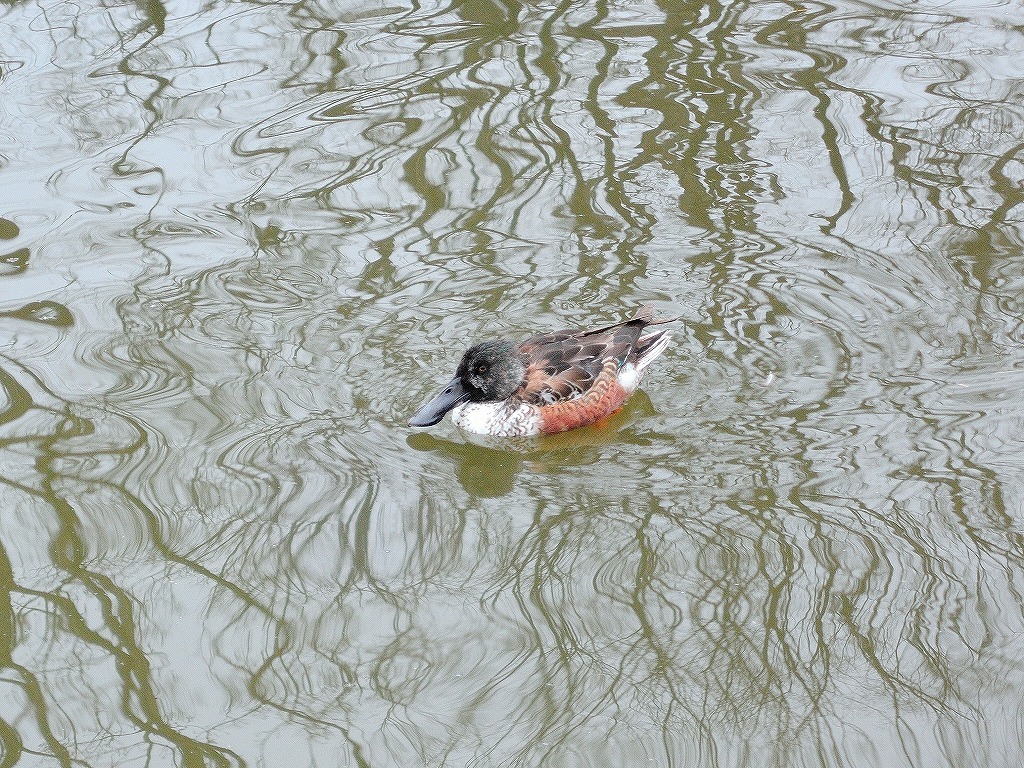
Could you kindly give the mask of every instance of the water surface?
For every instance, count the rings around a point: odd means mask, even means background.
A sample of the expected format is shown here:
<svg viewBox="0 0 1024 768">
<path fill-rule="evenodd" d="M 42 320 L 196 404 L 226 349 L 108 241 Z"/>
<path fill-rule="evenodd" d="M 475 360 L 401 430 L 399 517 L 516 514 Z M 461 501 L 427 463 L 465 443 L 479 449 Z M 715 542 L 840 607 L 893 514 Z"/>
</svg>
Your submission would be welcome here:
<svg viewBox="0 0 1024 768">
<path fill-rule="evenodd" d="M 5 4 L 0 27 L 0 766 L 891 766 L 1011 768 L 1024 757 L 1024 320 L 1024 86 L 1024 10 L 1012 3 L 619 2 L 402 4 L 347 2 L 76 5 L 46 0 Z M 481 443 L 445 424 L 414 434 L 405 418 L 447 380 L 469 340 L 614 321 L 645 303 L 685 319 L 639 395 L 608 424 L 528 443 Z"/>
</svg>

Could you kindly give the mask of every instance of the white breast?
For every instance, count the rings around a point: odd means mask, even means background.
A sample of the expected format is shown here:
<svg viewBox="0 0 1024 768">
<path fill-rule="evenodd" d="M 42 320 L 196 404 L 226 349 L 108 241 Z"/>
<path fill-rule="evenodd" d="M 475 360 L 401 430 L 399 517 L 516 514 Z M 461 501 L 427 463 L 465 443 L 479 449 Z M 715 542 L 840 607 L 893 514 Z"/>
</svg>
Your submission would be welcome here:
<svg viewBox="0 0 1024 768">
<path fill-rule="evenodd" d="M 516 405 L 503 402 L 489 402 L 485 403 L 466 403 L 452 410 L 452 421 L 458 427 L 469 432 L 501 437 L 512 437 L 536 435 L 540 433 L 541 419 L 536 407 L 524 403 Z"/>
</svg>

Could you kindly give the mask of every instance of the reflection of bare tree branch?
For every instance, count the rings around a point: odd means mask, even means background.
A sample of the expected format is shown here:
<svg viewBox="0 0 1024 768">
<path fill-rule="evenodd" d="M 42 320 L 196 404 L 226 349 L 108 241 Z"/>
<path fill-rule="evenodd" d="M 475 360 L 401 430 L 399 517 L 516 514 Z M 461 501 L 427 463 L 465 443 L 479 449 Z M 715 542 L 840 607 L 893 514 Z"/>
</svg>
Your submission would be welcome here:
<svg viewBox="0 0 1024 768">
<path fill-rule="evenodd" d="M 734 754 L 764 750 L 763 763 L 853 762 L 883 738 L 921 765 L 914 735 L 933 731 L 932 751 L 989 736 L 985 696 L 1019 681 L 1022 567 L 1015 399 L 1007 398 L 1019 360 L 1020 116 L 933 42 L 935 25 L 910 11 L 740 2 L 526 4 L 473 0 L 398 8 L 338 2 L 215 4 L 180 17 L 159 6 L 70 12 L 47 21 L 55 47 L 79 41 L 85 50 L 40 90 L 70 142 L 26 131 L 53 165 L 46 193 L 76 204 L 69 241 L 98 252 L 126 248 L 130 286 L 108 279 L 61 346 L 39 353 L 38 364 L 93 376 L 70 405 L 9 358 L 0 369 L 0 494 L 31 510 L 0 524 L 0 664 L 17 699 L 0 722 L 0 768 L 43 749 L 67 766 L 109 748 L 159 746 L 181 764 L 236 764 L 284 742 L 360 766 L 588 764 L 726 764 Z M 452 349 L 476 333 L 504 332 L 656 293 L 678 303 L 691 270 L 706 278 L 707 315 L 685 333 L 644 411 L 555 445 L 483 447 L 444 431 L 411 437 L 401 427 L 408 402 L 451 363 Z M 883 90 L 900 45 L 917 59 L 898 93 Z M 193 716 L 196 693 L 176 677 L 194 670 L 212 711 Z M 33 245 L 31 268 L 65 258 Z"/>
</svg>

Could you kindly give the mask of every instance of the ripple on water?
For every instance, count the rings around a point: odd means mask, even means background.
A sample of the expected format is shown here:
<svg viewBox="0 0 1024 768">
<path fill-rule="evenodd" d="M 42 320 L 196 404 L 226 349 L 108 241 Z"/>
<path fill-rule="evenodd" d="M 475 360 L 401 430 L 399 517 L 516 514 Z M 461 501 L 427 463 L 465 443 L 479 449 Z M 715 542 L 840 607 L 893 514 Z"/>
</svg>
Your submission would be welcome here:
<svg viewBox="0 0 1024 768">
<path fill-rule="evenodd" d="M 20 233 L 20 229 L 16 223 L 6 218 L 0 217 L 0 239 L 5 240 L 15 239 Z"/>
<path fill-rule="evenodd" d="M 52 301 L 34 301 L 15 309 L 0 312 L 0 317 L 6 317 L 40 323 L 62 328 L 67 328 L 74 324 L 74 318 L 70 311 L 62 304 Z"/>
<path fill-rule="evenodd" d="M 1 541 L 12 571 L 13 665 L 3 688 L 23 704 L 0 748 L 55 753 L 59 762 L 240 763 L 184 732 L 237 746 L 249 764 L 304 761 L 379 764 L 874 764 L 898 753 L 913 765 L 991 763 L 1020 752 L 1021 588 L 1020 356 L 1018 31 L 982 7 L 958 15 L 874 5 L 649 5 L 349 7 L 343 19 L 312 6 L 214 4 L 184 19 L 129 5 L 89 10 L 51 3 L 43 18 L 33 4 L 7 8 L 21 69 L 5 69 L 4 169 L 12 202 L 0 224 L 10 308 L 51 299 L 75 313 L 65 328 L 2 317 L 14 346 L 0 362 Z M 642 391 L 607 425 L 521 444 L 478 442 L 445 424 L 412 434 L 404 419 L 446 379 L 471 338 L 588 324 L 650 300 L 668 315 L 694 308 Z M 54 723 L 49 745 L 32 723 Z"/>
<path fill-rule="evenodd" d="M 31 253 L 28 248 L 21 248 L 14 251 L 0 255 L 0 276 L 16 275 L 24 272 L 27 268 Z"/>
</svg>

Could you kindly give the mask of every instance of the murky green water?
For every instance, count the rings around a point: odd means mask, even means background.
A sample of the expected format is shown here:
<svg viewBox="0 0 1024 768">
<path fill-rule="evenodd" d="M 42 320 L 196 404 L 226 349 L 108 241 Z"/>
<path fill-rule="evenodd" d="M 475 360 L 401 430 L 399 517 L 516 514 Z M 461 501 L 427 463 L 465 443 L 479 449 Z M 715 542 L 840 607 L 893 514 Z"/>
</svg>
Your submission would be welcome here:
<svg viewBox="0 0 1024 768">
<path fill-rule="evenodd" d="M 0 768 L 36 766 L 730 766 L 1018 767 L 1024 755 L 1024 8 L 1019 3 L 566 2 L 340 3 L 75 4 L 48 0 L 3 4 L 0 34 Z M 645 302 L 688 319 L 638 395 L 610 424 L 524 445 L 477 444 L 446 423 L 414 435 L 404 419 L 448 378 L 469 339 L 613 321 Z"/>
</svg>

